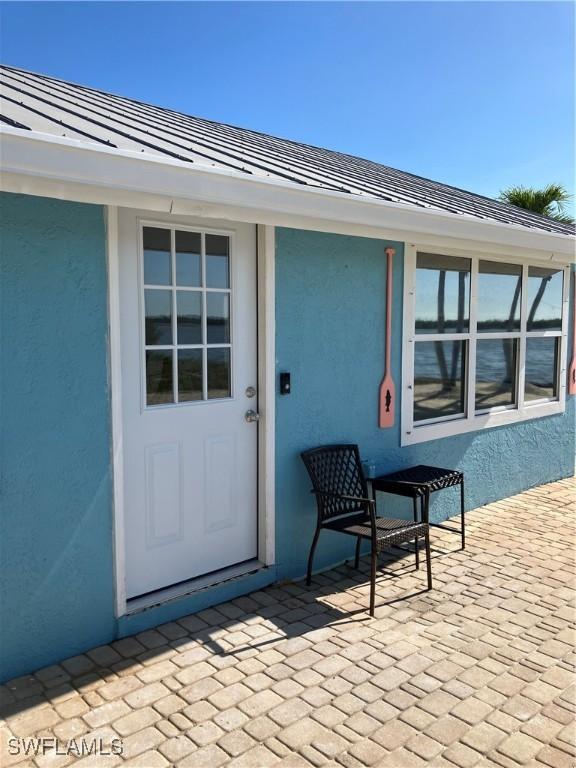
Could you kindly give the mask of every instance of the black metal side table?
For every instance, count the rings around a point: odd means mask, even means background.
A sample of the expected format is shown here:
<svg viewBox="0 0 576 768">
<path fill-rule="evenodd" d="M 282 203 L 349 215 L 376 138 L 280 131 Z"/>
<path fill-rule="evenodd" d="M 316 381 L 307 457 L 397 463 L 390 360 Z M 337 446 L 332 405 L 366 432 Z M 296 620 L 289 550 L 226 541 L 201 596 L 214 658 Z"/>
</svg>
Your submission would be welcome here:
<svg viewBox="0 0 576 768">
<path fill-rule="evenodd" d="M 371 479 L 372 491 L 374 502 L 378 491 L 402 496 L 413 499 L 414 522 L 418 520 L 418 498 L 420 501 L 422 522 L 461 534 L 461 549 L 465 548 L 464 472 L 423 465 L 418 465 L 413 467 Z M 431 493 L 439 490 L 458 485 L 460 486 L 461 508 L 461 525 L 459 529 L 440 523 L 429 523 L 429 505 Z"/>
</svg>

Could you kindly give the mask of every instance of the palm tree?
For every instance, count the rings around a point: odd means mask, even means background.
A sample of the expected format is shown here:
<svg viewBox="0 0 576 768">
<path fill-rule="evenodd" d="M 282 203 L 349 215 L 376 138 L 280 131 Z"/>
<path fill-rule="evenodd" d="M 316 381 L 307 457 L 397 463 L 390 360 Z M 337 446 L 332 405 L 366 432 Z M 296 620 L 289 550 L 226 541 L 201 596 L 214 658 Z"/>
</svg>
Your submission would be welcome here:
<svg viewBox="0 0 576 768">
<path fill-rule="evenodd" d="M 564 186 L 557 184 L 550 184 L 541 189 L 528 188 L 521 186 L 510 187 L 500 192 L 499 199 L 502 201 L 564 223 L 574 224 L 574 218 L 565 211 L 565 206 L 572 198 Z"/>
</svg>

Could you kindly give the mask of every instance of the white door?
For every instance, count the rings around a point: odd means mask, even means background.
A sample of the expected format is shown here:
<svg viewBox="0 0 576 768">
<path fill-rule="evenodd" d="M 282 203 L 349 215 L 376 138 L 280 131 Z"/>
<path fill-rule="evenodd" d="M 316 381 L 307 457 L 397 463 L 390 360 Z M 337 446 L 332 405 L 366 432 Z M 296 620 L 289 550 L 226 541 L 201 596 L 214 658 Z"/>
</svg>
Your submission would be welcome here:
<svg viewBox="0 0 576 768">
<path fill-rule="evenodd" d="M 126 594 L 128 599 L 257 557 L 257 422 L 245 420 L 247 410 L 257 412 L 256 261 L 255 226 L 243 225 L 215 227 L 140 218 L 136 212 L 123 211 L 119 218 L 120 316 L 121 327 Z"/>
</svg>

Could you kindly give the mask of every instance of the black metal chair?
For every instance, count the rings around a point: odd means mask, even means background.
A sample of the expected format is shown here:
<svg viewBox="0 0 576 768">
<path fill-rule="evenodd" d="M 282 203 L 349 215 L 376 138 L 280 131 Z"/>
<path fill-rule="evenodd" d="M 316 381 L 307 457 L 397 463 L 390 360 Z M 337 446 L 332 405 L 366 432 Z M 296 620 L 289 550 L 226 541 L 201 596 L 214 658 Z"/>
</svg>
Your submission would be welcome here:
<svg viewBox="0 0 576 768">
<path fill-rule="evenodd" d="M 303 452 L 301 456 L 312 482 L 312 492 L 316 497 L 318 517 L 308 561 L 306 585 L 310 586 L 314 555 L 321 529 L 326 529 L 356 537 L 355 568 L 359 567 L 360 546 L 363 539 L 371 541 L 371 572 L 370 615 L 374 616 L 376 571 L 378 552 L 387 547 L 415 540 L 416 568 L 419 568 L 419 537 L 424 537 L 425 543 L 427 574 L 427 588 L 432 589 L 429 530 L 428 523 L 388 518 L 377 518 L 375 501 L 369 498 L 367 482 L 363 472 L 358 446 L 353 444 L 323 446 Z"/>
</svg>

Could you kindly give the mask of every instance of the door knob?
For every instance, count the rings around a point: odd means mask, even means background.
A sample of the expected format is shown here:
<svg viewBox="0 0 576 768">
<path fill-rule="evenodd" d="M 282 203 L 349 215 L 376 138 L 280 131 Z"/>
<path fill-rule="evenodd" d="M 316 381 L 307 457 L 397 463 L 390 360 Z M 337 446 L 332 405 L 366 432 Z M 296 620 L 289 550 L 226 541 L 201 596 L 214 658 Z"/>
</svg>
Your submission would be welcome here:
<svg viewBox="0 0 576 768">
<path fill-rule="evenodd" d="M 251 409 L 245 412 L 245 419 L 247 423 L 256 422 L 260 419 L 260 414 Z"/>
</svg>

